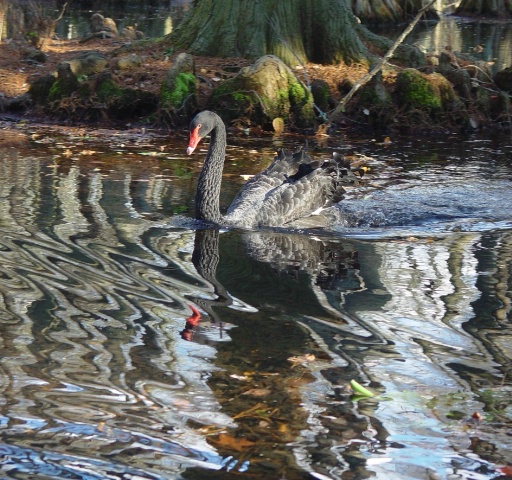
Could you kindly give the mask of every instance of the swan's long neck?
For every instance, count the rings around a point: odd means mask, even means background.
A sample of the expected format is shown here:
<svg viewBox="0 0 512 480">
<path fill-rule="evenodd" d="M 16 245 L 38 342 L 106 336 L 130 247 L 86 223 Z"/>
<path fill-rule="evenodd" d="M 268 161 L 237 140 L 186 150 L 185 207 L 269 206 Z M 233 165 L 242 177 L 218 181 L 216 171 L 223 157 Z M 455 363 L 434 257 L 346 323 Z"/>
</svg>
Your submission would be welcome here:
<svg viewBox="0 0 512 480">
<path fill-rule="evenodd" d="M 219 223 L 221 219 L 219 204 L 220 193 L 226 146 L 226 133 L 224 125 L 221 121 L 217 121 L 215 126 L 211 132 L 211 137 L 208 151 L 203 168 L 198 180 L 195 204 L 196 204 L 196 218 L 215 223 Z"/>
</svg>

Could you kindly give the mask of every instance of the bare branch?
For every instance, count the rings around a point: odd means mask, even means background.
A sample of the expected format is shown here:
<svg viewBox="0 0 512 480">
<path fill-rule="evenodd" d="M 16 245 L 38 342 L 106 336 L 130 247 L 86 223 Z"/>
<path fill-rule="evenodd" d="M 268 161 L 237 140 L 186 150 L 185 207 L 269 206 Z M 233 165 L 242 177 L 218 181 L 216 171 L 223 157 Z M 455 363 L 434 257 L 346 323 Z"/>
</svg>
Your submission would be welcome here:
<svg viewBox="0 0 512 480">
<path fill-rule="evenodd" d="M 343 98 L 335 109 L 331 113 L 328 118 L 327 124 L 330 125 L 334 120 L 344 109 L 346 105 L 356 92 L 360 88 L 367 83 L 378 73 L 394 54 L 399 45 L 404 41 L 408 34 L 412 31 L 423 15 L 436 1 L 432 0 L 419 11 L 414 19 L 408 26 L 381 60 L 373 69 L 354 85 L 347 95 Z"/>
</svg>

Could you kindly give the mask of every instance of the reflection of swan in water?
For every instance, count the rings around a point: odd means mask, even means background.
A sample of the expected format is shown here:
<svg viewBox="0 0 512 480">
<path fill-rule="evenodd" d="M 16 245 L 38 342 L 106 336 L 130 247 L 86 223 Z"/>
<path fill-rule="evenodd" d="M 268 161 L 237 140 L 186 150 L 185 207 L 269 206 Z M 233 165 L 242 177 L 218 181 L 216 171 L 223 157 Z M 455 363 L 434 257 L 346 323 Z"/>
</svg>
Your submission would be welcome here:
<svg viewBox="0 0 512 480">
<path fill-rule="evenodd" d="M 338 310 L 332 307 L 326 297 L 326 292 L 344 289 L 359 290 L 361 286 L 357 275 L 358 267 L 357 253 L 350 244 L 325 240 L 312 236 L 283 234 L 275 232 L 247 232 L 241 235 L 241 239 L 249 256 L 256 261 L 269 265 L 281 273 L 285 273 L 293 280 L 301 271 L 309 276 L 311 288 L 316 299 L 329 318 L 341 319 Z M 210 299 L 200 296 L 189 297 L 191 301 L 208 314 L 214 326 L 218 328 L 221 337 L 223 333 L 223 322 L 214 308 L 218 307 L 230 307 L 247 311 L 258 309 L 267 302 L 267 298 L 260 298 L 261 303 L 250 306 L 234 297 L 217 278 L 217 269 L 219 262 L 219 249 L 220 233 L 218 229 L 203 229 L 196 231 L 192 261 L 198 274 L 208 282 L 213 288 L 216 298 Z M 185 340 L 191 340 L 201 321 L 201 313 L 191 304 L 192 314 L 185 320 L 185 328 L 180 334 Z M 244 284 L 243 278 L 237 277 L 237 284 Z M 251 275 L 252 269 L 239 273 Z"/>
<path fill-rule="evenodd" d="M 205 311 L 209 314 L 212 320 L 218 327 L 221 338 L 223 334 L 223 323 L 214 310 L 214 306 L 228 306 L 233 303 L 232 299 L 227 291 L 221 283 L 216 278 L 217 267 L 219 262 L 219 230 L 199 230 L 195 232 L 194 248 L 192 256 L 192 261 L 198 274 L 206 280 L 213 288 L 217 298 L 213 300 L 194 296 L 193 301 Z M 193 314 L 186 319 L 185 327 L 181 334 L 182 338 L 189 341 L 192 340 L 193 336 L 201 321 L 201 312 L 193 305 L 189 305 Z"/>
<path fill-rule="evenodd" d="M 218 224 L 250 228 L 260 226 L 281 226 L 299 218 L 307 217 L 320 208 L 338 203 L 344 193 L 343 185 L 352 184 L 358 181 L 348 161 L 342 155 L 334 154 L 332 159 L 325 161 L 315 161 L 302 150 L 289 154 L 281 151 L 269 167 L 251 179 L 240 191 L 233 201 L 224 218 L 220 214 L 219 199 L 226 147 L 226 132 L 224 124 L 218 115 L 209 111 L 204 111 L 195 116 L 190 125 L 190 141 L 187 153 L 191 154 L 202 138 L 211 133 L 211 141 L 204 165 L 198 181 L 196 197 L 196 218 Z M 364 173 L 359 168 L 358 173 Z"/>
</svg>

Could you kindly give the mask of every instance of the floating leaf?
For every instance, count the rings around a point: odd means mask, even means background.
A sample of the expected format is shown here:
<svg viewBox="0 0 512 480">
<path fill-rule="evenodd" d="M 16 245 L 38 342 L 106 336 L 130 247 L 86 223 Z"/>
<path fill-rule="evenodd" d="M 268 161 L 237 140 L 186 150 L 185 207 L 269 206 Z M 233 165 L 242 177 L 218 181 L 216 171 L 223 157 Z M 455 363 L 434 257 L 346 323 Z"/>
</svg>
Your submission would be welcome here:
<svg viewBox="0 0 512 480">
<path fill-rule="evenodd" d="M 222 433 L 218 435 L 217 440 L 218 444 L 223 446 L 240 452 L 247 448 L 252 447 L 256 443 L 241 437 L 234 437 L 227 434 Z"/>
<path fill-rule="evenodd" d="M 283 119 L 279 117 L 273 119 L 272 124 L 275 131 L 278 134 L 282 133 L 284 131 L 285 123 Z"/>
<path fill-rule="evenodd" d="M 374 395 L 373 393 L 354 380 L 351 380 L 350 384 L 353 390 L 361 395 L 368 397 L 373 397 Z"/>
<path fill-rule="evenodd" d="M 254 397 L 263 397 L 267 396 L 271 394 L 271 390 L 266 388 L 253 388 L 242 393 L 242 395 L 246 395 Z"/>
<path fill-rule="evenodd" d="M 482 421 L 484 420 L 484 416 L 479 412 L 474 412 L 472 415 L 472 419 L 476 421 Z"/>
<path fill-rule="evenodd" d="M 304 364 L 314 362 L 316 359 L 315 355 L 311 354 L 305 354 L 307 355 L 289 357 L 287 360 L 292 363 L 295 364 Z"/>
</svg>

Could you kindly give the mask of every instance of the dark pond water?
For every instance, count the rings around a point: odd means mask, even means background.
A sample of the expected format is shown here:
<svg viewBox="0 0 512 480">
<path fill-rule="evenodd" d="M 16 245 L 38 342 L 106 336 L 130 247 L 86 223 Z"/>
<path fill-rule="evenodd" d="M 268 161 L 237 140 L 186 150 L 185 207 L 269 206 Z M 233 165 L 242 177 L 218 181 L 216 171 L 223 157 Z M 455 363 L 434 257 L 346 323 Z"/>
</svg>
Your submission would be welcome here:
<svg viewBox="0 0 512 480">
<path fill-rule="evenodd" d="M 372 169 L 365 185 L 351 192 L 342 209 L 350 219 L 324 232 L 276 231 L 220 231 L 187 226 L 200 159 L 184 156 L 185 133 L 168 141 L 156 132 L 77 131 L 62 136 L 57 130 L 2 125 L 0 132 L 0 345 L 0 470 L 2 478 L 36 479 L 279 479 L 378 479 L 499 478 L 512 462 L 512 348 L 511 301 L 512 237 L 511 138 L 461 138 L 397 140 L 386 146 L 369 139 L 332 138 L 327 146 L 311 145 L 312 154 L 326 154 L 333 148 L 366 156 Z M 227 203 L 241 181 L 238 174 L 260 170 L 284 139 L 230 139 L 223 203 Z M 375 397 L 359 397 L 349 386 L 352 379 L 374 391 Z M 201 320 L 192 314 L 191 305 L 201 313 Z"/>
</svg>

